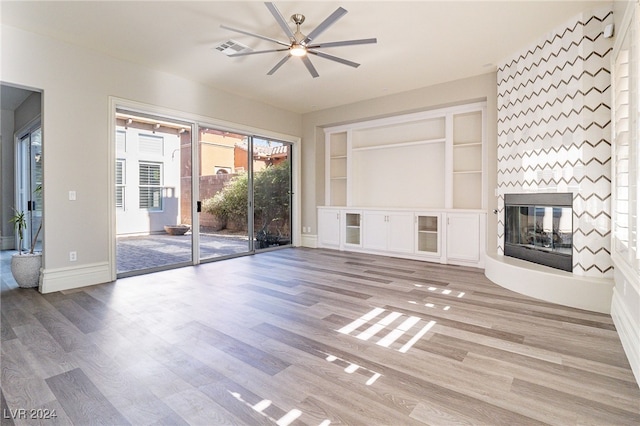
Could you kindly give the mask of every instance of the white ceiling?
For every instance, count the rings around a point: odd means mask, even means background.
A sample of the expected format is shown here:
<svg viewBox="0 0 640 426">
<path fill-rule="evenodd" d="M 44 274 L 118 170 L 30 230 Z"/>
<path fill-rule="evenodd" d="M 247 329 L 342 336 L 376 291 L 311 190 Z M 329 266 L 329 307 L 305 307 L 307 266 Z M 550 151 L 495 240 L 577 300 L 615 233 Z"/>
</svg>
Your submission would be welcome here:
<svg viewBox="0 0 640 426">
<path fill-rule="evenodd" d="M 349 11 L 314 42 L 378 37 L 378 44 L 329 48 L 325 52 L 363 64 L 357 69 L 317 57 L 310 57 L 321 77 L 313 79 L 299 59 L 292 58 L 272 76 L 265 75 L 282 57 L 284 52 L 230 58 L 213 48 L 228 40 L 236 40 L 256 50 L 280 47 L 273 43 L 220 28 L 221 24 L 286 41 L 284 34 L 263 2 L 249 1 L 72 1 L 1 1 L 1 24 L 13 26 L 100 51 L 107 55 L 177 75 L 288 110 L 304 113 L 405 91 L 493 71 L 499 62 L 531 44 L 584 10 L 601 7 L 611 1 L 451 1 L 276 1 L 276 5 L 287 21 L 294 12 L 307 16 L 301 32 L 307 34 L 338 7 L 342 6 Z"/>
</svg>

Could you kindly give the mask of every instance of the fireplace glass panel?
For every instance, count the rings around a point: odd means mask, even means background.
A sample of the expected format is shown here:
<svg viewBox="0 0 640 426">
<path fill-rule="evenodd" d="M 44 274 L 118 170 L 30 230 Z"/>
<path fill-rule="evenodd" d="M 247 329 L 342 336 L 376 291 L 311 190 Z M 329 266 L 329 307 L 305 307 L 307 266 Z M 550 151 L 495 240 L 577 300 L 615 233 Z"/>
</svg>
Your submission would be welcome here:
<svg viewBox="0 0 640 426">
<path fill-rule="evenodd" d="M 506 206 L 506 242 L 512 244 L 534 249 L 570 255 L 572 254 L 572 207 L 524 206 Z"/>
</svg>

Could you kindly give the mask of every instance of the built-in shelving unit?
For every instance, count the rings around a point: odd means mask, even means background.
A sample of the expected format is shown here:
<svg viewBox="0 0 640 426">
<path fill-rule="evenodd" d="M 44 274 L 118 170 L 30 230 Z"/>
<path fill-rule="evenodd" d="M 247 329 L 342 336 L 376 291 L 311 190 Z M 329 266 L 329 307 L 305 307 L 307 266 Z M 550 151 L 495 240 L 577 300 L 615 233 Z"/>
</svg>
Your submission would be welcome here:
<svg viewBox="0 0 640 426">
<path fill-rule="evenodd" d="M 329 135 L 327 145 L 327 173 L 328 177 L 327 190 L 329 205 L 336 206 L 343 206 L 347 204 L 347 192 L 348 158 L 347 154 L 348 150 L 347 143 L 347 132 L 339 132 Z"/>
<path fill-rule="evenodd" d="M 452 138 L 452 159 L 453 165 L 452 172 L 453 176 L 452 187 L 452 208 L 467 209 L 481 208 L 483 203 L 483 141 L 484 137 L 483 120 L 483 110 L 452 114 L 453 127 Z"/>
<path fill-rule="evenodd" d="M 437 262 L 483 267 L 486 226 L 486 193 L 485 174 L 486 154 L 485 133 L 486 103 L 481 102 L 470 104 L 376 119 L 325 128 L 325 206 L 318 208 L 318 239 L 320 247 L 383 254 Z"/>
<path fill-rule="evenodd" d="M 485 148 L 484 139 L 485 103 L 466 105 L 384 118 L 349 124 L 325 129 L 326 156 L 325 171 L 325 206 L 344 206 L 394 208 L 433 208 L 484 209 L 486 191 L 484 181 Z"/>
</svg>

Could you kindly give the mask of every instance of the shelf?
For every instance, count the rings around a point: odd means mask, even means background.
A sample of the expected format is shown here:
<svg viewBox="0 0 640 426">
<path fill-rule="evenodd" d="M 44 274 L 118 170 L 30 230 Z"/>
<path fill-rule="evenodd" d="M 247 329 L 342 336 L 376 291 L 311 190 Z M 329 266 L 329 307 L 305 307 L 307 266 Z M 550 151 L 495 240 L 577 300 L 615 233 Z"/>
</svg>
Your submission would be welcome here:
<svg viewBox="0 0 640 426">
<path fill-rule="evenodd" d="M 417 232 L 421 233 L 430 234 L 437 234 L 438 231 L 436 230 L 420 230 Z"/>
<path fill-rule="evenodd" d="M 345 176 L 335 176 L 337 177 L 332 177 L 329 179 L 334 180 L 345 180 L 348 178 Z"/>
<path fill-rule="evenodd" d="M 480 170 L 467 170 L 469 171 L 463 170 L 459 170 L 461 171 L 455 171 L 452 173 L 457 174 L 479 174 L 483 172 Z"/>
<path fill-rule="evenodd" d="M 453 158 L 453 173 L 468 172 L 481 172 L 482 168 L 482 144 L 472 143 L 459 145 L 454 145 L 455 150 Z"/>
<path fill-rule="evenodd" d="M 454 142 L 453 145 L 454 148 L 464 148 L 478 146 L 482 146 L 482 142 Z"/>
<path fill-rule="evenodd" d="M 418 236 L 418 245 L 417 249 L 421 252 L 432 253 L 437 253 L 438 249 L 438 245 L 437 232 L 432 234 L 422 234 Z"/>
<path fill-rule="evenodd" d="M 332 134 L 330 138 L 329 153 L 328 152 L 330 158 L 339 157 L 347 157 L 347 132 L 339 132 L 341 133 Z"/>
<path fill-rule="evenodd" d="M 332 157 L 330 160 L 330 178 L 338 178 L 347 176 L 347 156 L 341 156 L 339 157 Z"/>
<path fill-rule="evenodd" d="M 442 138 L 432 139 L 414 141 L 399 143 L 385 144 L 373 146 L 370 146 L 353 148 L 352 151 L 360 151 L 371 150 L 384 149 L 406 147 L 410 146 L 423 145 L 442 143 L 446 143 L 446 139 Z"/>
</svg>

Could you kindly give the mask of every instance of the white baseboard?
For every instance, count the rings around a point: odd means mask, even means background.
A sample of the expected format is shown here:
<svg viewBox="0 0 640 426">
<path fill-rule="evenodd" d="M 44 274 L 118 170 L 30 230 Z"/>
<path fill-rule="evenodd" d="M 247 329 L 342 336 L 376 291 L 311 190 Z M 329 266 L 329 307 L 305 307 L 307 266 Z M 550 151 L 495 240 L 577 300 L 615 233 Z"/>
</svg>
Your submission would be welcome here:
<svg viewBox="0 0 640 426">
<path fill-rule="evenodd" d="M 578 276 L 571 273 L 496 254 L 485 254 L 485 275 L 493 282 L 503 287 L 531 297 L 562 305 L 601 313 L 610 314 L 614 283 L 612 279 Z"/>
<path fill-rule="evenodd" d="M 614 287 L 614 291 L 611 310 L 611 315 L 623 347 L 627 356 L 629 362 L 637 383 L 640 387 L 640 324 L 634 321 L 632 316 L 622 299 L 622 295 Z"/>
<path fill-rule="evenodd" d="M 302 247 L 313 248 L 317 248 L 318 246 L 317 239 L 317 235 L 307 234 L 302 234 L 301 237 L 301 245 Z"/>
<path fill-rule="evenodd" d="M 108 262 L 102 262 L 72 267 L 68 267 L 56 269 L 45 269 L 42 273 L 42 279 L 40 289 L 41 293 L 47 293 L 66 290 L 98 284 L 109 282 L 111 281 L 111 269 Z"/>
</svg>

